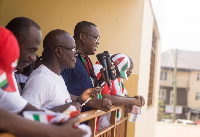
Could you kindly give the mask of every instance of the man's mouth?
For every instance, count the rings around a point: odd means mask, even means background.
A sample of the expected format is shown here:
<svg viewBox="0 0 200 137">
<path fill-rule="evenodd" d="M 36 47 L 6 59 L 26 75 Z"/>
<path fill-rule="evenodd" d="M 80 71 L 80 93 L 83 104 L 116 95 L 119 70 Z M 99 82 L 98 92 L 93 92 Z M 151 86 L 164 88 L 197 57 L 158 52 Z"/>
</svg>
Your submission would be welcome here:
<svg viewBox="0 0 200 137">
<path fill-rule="evenodd" d="M 22 67 L 23 69 L 27 67 L 30 63 L 24 63 Z"/>
<path fill-rule="evenodd" d="M 23 69 L 27 67 L 30 63 L 29 62 L 25 62 L 22 66 L 21 69 Z"/>
<path fill-rule="evenodd" d="M 72 62 L 76 63 L 76 58 L 72 60 Z"/>
<path fill-rule="evenodd" d="M 99 47 L 95 46 L 94 49 L 94 51 L 97 51 L 97 48 Z"/>
<path fill-rule="evenodd" d="M 21 63 L 17 65 L 16 70 L 17 70 L 22 73 L 25 67 L 26 68 L 29 64 L 29 62 L 24 62 L 22 65 Z M 20 66 L 20 64 L 21 64 L 21 65 Z"/>
</svg>

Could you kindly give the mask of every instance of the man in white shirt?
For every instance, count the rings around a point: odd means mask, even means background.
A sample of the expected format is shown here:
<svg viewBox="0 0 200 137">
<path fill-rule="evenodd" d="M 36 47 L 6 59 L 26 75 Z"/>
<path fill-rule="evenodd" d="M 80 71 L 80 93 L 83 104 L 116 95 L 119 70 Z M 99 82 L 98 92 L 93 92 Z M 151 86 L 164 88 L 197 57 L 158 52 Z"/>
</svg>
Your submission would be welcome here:
<svg viewBox="0 0 200 137">
<path fill-rule="evenodd" d="M 44 65 L 43 64 L 33 72 L 30 76 L 24 88 L 22 95 L 25 99 L 29 101 L 29 103 L 30 103 L 39 109 L 45 110 L 46 109 L 51 109 L 54 107 L 59 106 L 65 104 L 65 100 L 68 103 L 72 102 L 71 98 L 68 92 L 62 77 L 52 71 Z"/>
</svg>

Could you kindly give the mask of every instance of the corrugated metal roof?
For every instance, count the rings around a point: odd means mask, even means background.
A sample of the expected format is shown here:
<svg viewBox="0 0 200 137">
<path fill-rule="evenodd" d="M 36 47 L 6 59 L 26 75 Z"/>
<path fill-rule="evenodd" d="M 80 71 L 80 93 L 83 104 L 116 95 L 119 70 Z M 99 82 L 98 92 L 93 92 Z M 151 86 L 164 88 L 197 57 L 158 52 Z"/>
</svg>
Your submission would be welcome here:
<svg viewBox="0 0 200 137">
<path fill-rule="evenodd" d="M 177 67 L 179 69 L 196 70 L 200 70 L 200 52 L 192 51 L 177 50 Z M 161 61 L 161 67 L 172 68 L 174 68 L 175 58 L 175 52 L 176 50 L 170 50 L 168 51 L 167 51 L 163 53 L 162 52 Z"/>
</svg>

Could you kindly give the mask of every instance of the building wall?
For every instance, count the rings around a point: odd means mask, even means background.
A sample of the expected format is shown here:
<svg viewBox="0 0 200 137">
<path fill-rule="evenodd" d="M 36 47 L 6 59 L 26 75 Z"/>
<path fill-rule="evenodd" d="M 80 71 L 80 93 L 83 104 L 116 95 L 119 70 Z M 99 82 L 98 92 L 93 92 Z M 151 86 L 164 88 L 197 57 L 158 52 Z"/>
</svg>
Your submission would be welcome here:
<svg viewBox="0 0 200 137">
<path fill-rule="evenodd" d="M 190 85 L 189 83 L 190 87 L 188 93 L 188 106 L 194 109 L 196 109 L 200 110 L 200 100 L 196 100 L 195 98 L 196 94 L 196 92 L 200 92 L 200 88 L 199 84 L 200 86 L 200 81 L 197 81 L 197 73 L 200 73 L 200 71 L 192 71 L 190 74 Z"/>
<path fill-rule="evenodd" d="M 168 86 L 172 85 L 172 77 L 173 71 L 172 71 L 169 69 L 161 69 L 161 71 L 166 71 L 167 73 L 167 79 L 165 80 L 160 80 L 160 85 L 163 86 Z"/>
<path fill-rule="evenodd" d="M 85 1 L 81 0 L 72 0 L 74 1 L 60 0 L 57 1 L 53 0 L 17 0 L 0 0 L 0 25 L 5 26 L 9 21 L 15 17 L 22 16 L 28 17 L 32 19 L 39 24 L 42 30 L 43 34 L 43 38 L 50 31 L 54 29 L 63 29 L 73 35 L 73 31 L 76 24 L 81 21 L 85 20 L 93 22 L 97 25 L 101 36 L 99 48 L 97 53 L 107 50 L 112 54 L 119 53 L 123 53 L 128 55 L 133 58 L 135 63 L 135 67 L 133 73 L 138 75 L 139 71 L 140 54 L 141 42 L 142 28 L 143 16 L 144 0 L 108 0 L 110 1 L 102 0 L 89 0 Z M 38 55 L 41 55 L 42 51 L 42 45 L 38 51 Z M 96 60 L 95 56 L 93 56 L 92 61 Z"/>
<path fill-rule="evenodd" d="M 159 46 L 159 41 L 157 41 L 156 54 L 155 70 L 154 85 L 154 89 L 153 102 L 152 106 L 147 106 L 148 94 L 149 83 L 150 69 L 150 65 L 152 41 L 152 37 L 154 26 L 156 23 L 154 19 L 154 16 L 151 8 L 151 4 L 149 0 L 145 0 L 144 9 L 143 19 L 142 38 L 141 48 L 140 55 L 140 69 L 139 76 L 138 89 L 138 93 L 139 95 L 143 95 L 146 101 L 146 103 L 144 107 L 142 107 L 141 112 L 141 116 L 140 114 L 137 118 L 135 132 L 135 137 L 144 137 L 146 136 L 151 137 L 155 137 L 155 129 L 157 117 L 157 113 L 158 93 L 159 86 L 160 62 Z M 157 32 L 155 28 L 156 33 L 157 35 Z"/>
<path fill-rule="evenodd" d="M 177 87 L 188 88 L 189 84 L 188 86 L 189 82 L 188 84 L 189 80 L 189 74 L 188 73 L 190 72 L 186 71 L 178 71 L 177 76 Z"/>
<path fill-rule="evenodd" d="M 187 88 L 189 85 L 188 81 L 189 79 L 189 72 L 187 71 L 183 71 L 177 70 L 177 87 Z M 161 80 L 160 85 L 165 86 L 173 86 L 172 84 L 173 74 L 173 70 L 169 69 L 165 70 L 167 69 L 162 69 L 163 71 L 167 71 L 167 80 Z"/>
</svg>

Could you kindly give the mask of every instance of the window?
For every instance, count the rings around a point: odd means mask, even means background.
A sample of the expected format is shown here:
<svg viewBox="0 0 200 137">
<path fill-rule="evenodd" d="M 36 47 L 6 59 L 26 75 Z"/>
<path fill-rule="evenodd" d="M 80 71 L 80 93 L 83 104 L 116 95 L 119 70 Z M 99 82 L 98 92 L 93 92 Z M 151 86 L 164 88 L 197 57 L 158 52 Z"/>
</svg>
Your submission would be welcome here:
<svg viewBox="0 0 200 137">
<path fill-rule="evenodd" d="M 169 104 L 172 105 L 173 103 L 174 98 L 173 95 L 173 90 L 171 90 L 170 93 L 170 100 Z"/>
<path fill-rule="evenodd" d="M 197 81 L 200 81 L 200 73 L 198 73 L 197 76 Z"/>
<path fill-rule="evenodd" d="M 195 100 L 200 100 L 200 92 L 196 92 Z"/>
<path fill-rule="evenodd" d="M 151 106 L 153 103 L 153 98 L 154 82 L 154 78 L 155 66 L 156 54 L 157 38 L 155 31 L 153 31 L 152 43 L 151 52 L 150 68 L 149 81 L 149 88 L 148 95 L 147 106 Z"/>
<path fill-rule="evenodd" d="M 166 97 L 166 89 L 160 89 L 159 95 L 159 99 L 165 101 Z"/>
<path fill-rule="evenodd" d="M 167 71 L 162 71 L 164 70 L 161 71 L 160 80 L 167 80 Z"/>
</svg>

